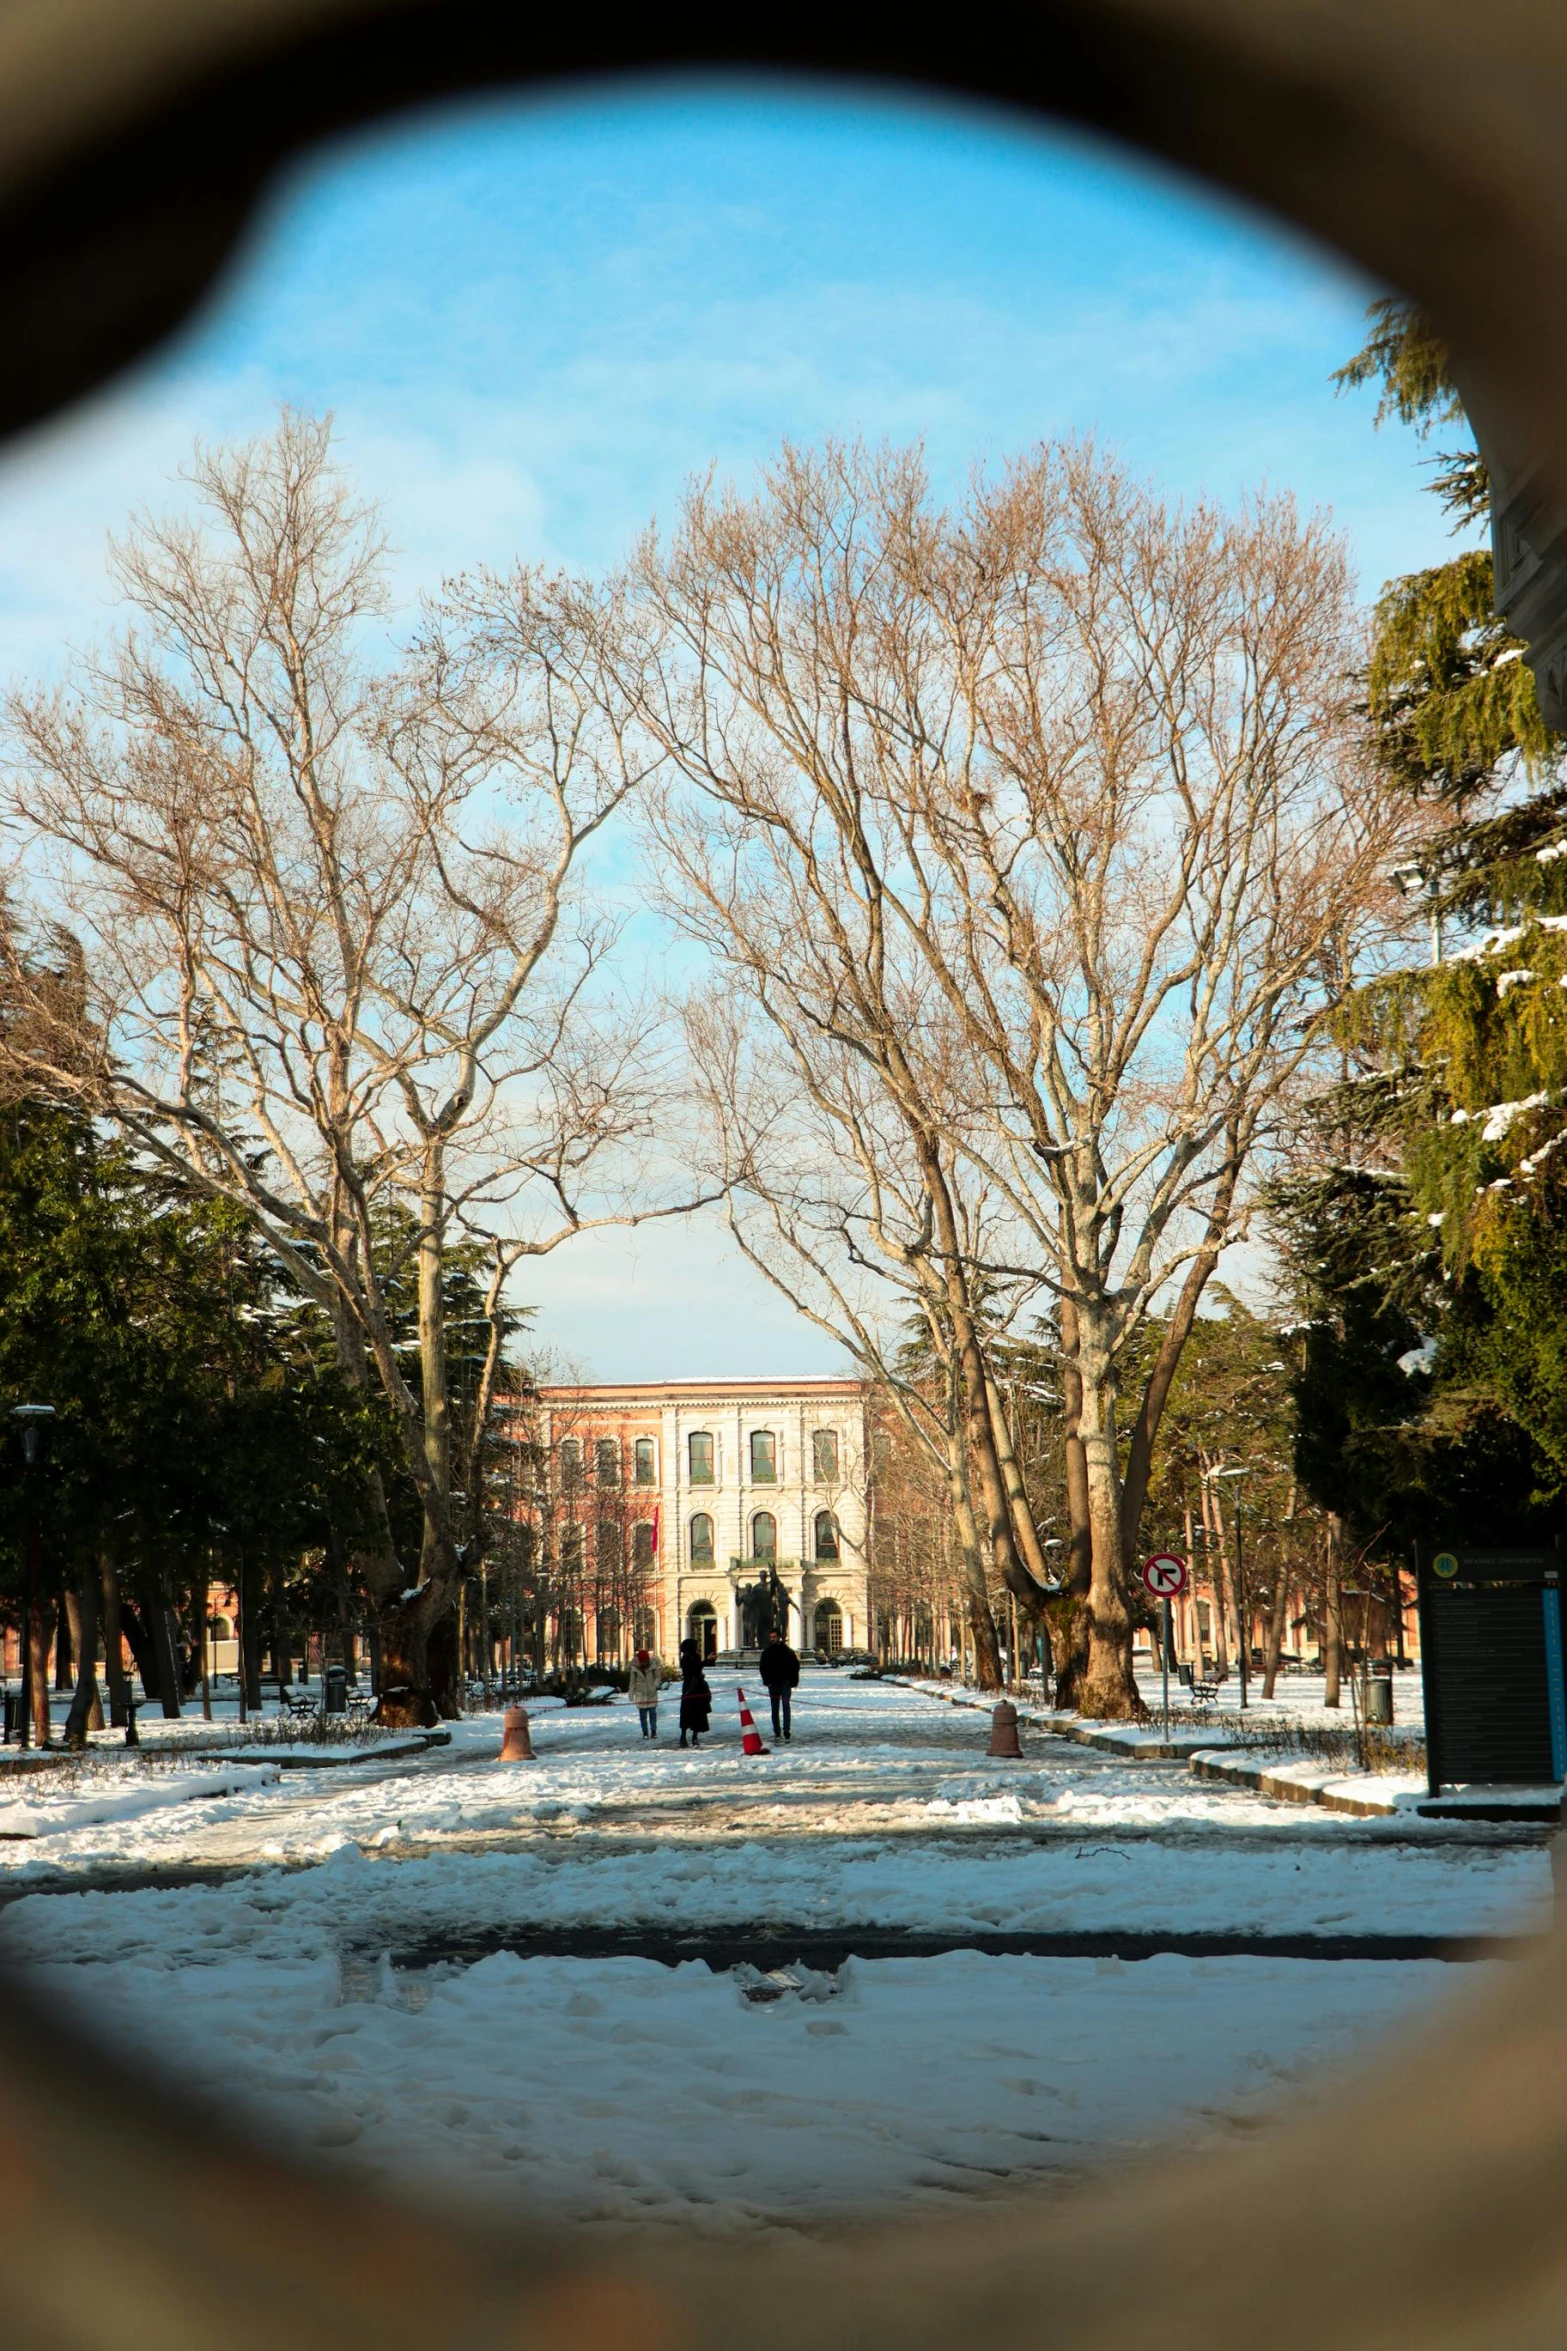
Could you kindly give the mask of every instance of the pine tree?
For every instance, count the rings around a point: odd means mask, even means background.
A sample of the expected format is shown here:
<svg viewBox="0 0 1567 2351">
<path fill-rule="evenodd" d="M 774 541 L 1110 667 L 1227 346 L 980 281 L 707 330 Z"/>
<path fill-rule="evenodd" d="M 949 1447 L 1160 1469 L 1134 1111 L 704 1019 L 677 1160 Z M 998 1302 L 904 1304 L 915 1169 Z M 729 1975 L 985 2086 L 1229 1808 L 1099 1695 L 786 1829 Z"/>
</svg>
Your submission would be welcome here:
<svg viewBox="0 0 1567 2351">
<path fill-rule="evenodd" d="M 1558 1153 L 1567 1133 L 1567 798 L 1561 743 L 1546 732 L 1522 645 L 1494 613 L 1490 554 L 1472 548 L 1437 566 L 1389 583 L 1377 605 L 1364 699 L 1385 769 L 1450 818 L 1429 840 L 1418 871 L 1439 926 L 1433 967 L 1384 977 L 1345 1007 L 1346 1081 L 1318 1111 L 1328 1165 L 1278 1187 L 1273 1207 L 1287 1262 L 1312 1333 L 1300 1398 L 1302 1477 L 1319 1492 L 1336 1491 L 1361 1524 L 1456 1535 L 1499 1504 L 1527 1515 L 1567 1484 L 1567 1324 L 1558 1272 L 1567 1269 L 1567 1220 Z M 1393 416 L 1422 434 L 1463 420 L 1444 345 L 1414 305 L 1390 298 L 1372 306 L 1369 340 L 1336 380 L 1381 385 L 1377 422 Z M 1484 513 L 1489 489 L 1477 452 L 1465 446 L 1439 454 L 1432 488 L 1461 524 Z M 1418 1354 L 1419 1372 L 1401 1383 L 1399 1367 Z"/>
</svg>

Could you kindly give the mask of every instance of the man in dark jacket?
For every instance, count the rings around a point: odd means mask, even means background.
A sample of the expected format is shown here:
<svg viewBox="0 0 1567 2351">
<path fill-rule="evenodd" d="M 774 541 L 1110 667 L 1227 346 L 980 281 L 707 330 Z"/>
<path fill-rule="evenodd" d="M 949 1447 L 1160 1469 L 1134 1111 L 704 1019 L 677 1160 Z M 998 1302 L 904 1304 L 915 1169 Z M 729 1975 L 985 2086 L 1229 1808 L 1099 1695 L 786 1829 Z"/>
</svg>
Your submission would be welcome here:
<svg viewBox="0 0 1567 2351">
<path fill-rule="evenodd" d="M 799 1681 L 801 1660 L 776 1627 L 771 1632 L 760 1658 L 760 1675 L 770 1695 L 773 1733 L 787 1741 L 791 1738 L 791 1697 Z"/>
</svg>

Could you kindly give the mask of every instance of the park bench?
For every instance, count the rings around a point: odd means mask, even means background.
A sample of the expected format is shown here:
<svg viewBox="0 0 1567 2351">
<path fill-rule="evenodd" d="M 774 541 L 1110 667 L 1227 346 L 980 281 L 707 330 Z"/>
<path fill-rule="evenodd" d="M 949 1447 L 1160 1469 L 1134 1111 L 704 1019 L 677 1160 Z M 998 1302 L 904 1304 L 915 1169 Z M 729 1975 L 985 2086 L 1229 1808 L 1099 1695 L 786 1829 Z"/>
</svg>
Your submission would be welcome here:
<svg viewBox="0 0 1567 2351">
<path fill-rule="evenodd" d="M 1190 1685 L 1190 1695 L 1193 1706 L 1206 1709 L 1217 1702 L 1222 1686 L 1221 1680 L 1193 1679 Z"/>
<path fill-rule="evenodd" d="M 305 1694 L 296 1694 L 285 1690 L 282 1701 L 284 1710 L 289 1719 L 299 1721 L 315 1719 L 318 1710 L 315 1700 Z"/>
</svg>

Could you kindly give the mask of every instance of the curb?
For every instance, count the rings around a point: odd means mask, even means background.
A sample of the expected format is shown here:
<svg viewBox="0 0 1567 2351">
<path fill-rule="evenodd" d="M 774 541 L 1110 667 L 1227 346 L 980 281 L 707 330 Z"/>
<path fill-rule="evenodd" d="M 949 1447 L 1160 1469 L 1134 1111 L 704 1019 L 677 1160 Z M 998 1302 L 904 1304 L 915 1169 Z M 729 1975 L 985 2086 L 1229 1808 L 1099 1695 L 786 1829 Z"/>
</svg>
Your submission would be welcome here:
<svg viewBox="0 0 1567 2351">
<path fill-rule="evenodd" d="M 1198 1753 L 1220 1752 L 1229 1744 L 1221 1735 L 1174 1732 L 1167 1741 L 1147 1732 L 1093 1728 L 1079 1716 L 1054 1713 L 1016 1700 L 1019 1721 L 1056 1738 L 1113 1755 L 1126 1762 L 1185 1761 Z M 943 1703 L 989 1714 L 996 1701 L 887 1675 L 882 1678 L 917 1694 L 928 1695 Z"/>
<path fill-rule="evenodd" d="M 280 1770 L 314 1770 L 357 1767 L 381 1761 L 403 1759 L 452 1742 L 450 1731 L 432 1731 L 415 1735 L 392 1744 L 366 1748 L 353 1754 L 315 1757 L 300 1753 L 271 1751 L 260 1745 L 216 1752 L 214 1760 L 241 1764 L 275 1763 Z M 164 1753 L 182 1753 L 180 1749 L 164 1749 Z"/>
<path fill-rule="evenodd" d="M 1241 1786 L 1275 1800 L 1318 1807 L 1357 1818 L 1394 1818 L 1413 1809 L 1394 1798 L 1358 1798 L 1340 1794 L 1330 1787 L 1315 1786 L 1262 1767 L 1244 1765 L 1211 1748 L 1192 1754 L 1189 1768 L 1195 1777 Z"/>
</svg>

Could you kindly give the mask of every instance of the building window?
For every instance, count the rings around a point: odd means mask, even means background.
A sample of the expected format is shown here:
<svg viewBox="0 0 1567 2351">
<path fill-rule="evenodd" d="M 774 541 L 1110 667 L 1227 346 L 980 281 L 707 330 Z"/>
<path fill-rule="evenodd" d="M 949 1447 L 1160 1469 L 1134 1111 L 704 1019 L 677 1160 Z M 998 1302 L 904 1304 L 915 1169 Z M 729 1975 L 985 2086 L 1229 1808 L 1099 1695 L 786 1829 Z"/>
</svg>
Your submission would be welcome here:
<svg viewBox="0 0 1567 2351">
<path fill-rule="evenodd" d="M 772 1431 L 756 1430 L 750 1434 L 750 1475 L 753 1483 L 777 1483 L 777 1459 L 776 1440 Z"/>
<path fill-rule="evenodd" d="M 839 1557 L 838 1529 L 833 1515 L 830 1511 L 822 1510 L 815 1515 L 814 1528 L 814 1553 L 817 1561 L 836 1561 Z"/>
<path fill-rule="evenodd" d="M 620 1481 L 620 1454 L 618 1440 L 602 1438 L 596 1441 L 594 1450 L 596 1483 L 602 1488 L 616 1488 Z"/>
<path fill-rule="evenodd" d="M 618 1609 L 611 1605 L 597 1611 L 595 1615 L 595 1644 L 597 1658 L 605 1661 L 617 1658 L 621 1648 L 620 1618 Z"/>
<path fill-rule="evenodd" d="M 836 1483 L 839 1478 L 839 1441 L 837 1432 L 829 1429 L 814 1430 L 812 1440 L 814 1481 L 818 1483 Z"/>
<path fill-rule="evenodd" d="M 843 1620 L 841 1607 L 835 1599 L 825 1598 L 818 1603 L 815 1613 L 815 1648 L 830 1655 L 839 1653 L 843 1645 Z"/>
<path fill-rule="evenodd" d="M 634 1455 L 634 1478 L 638 1487 L 652 1487 L 656 1481 L 655 1452 L 654 1440 L 650 1437 L 642 1437 L 635 1440 Z"/>
<path fill-rule="evenodd" d="M 619 1520 L 600 1517 L 595 1530 L 595 1563 L 600 1575 L 614 1575 L 620 1571 L 623 1557 L 622 1529 Z"/>
<path fill-rule="evenodd" d="M 579 1576 L 582 1570 L 584 1553 L 583 1530 L 579 1524 L 572 1524 L 563 1528 L 561 1536 L 561 1569 L 563 1574 L 569 1576 Z"/>
<path fill-rule="evenodd" d="M 654 1529 L 651 1521 L 638 1521 L 633 1530 L 633 1565 L 637 1572 L 645 1573 L 651 1570 L 654 1562 Z"/>
<path fill-rule="evenodd" d="M 697 1513 L 690 1522 L 690 1554 L 692 1565 L 711 1567 L 714 1559 L 714 1526 L 712 1517 L 705 1513 Z"/>
<path fill-rule="evenodd" d="M 657 1654 L 659 1643 L 657 1618 L 653 1609 L 642 1607 L 635 1612 L 635 1632 L 636 1646 Z"/>
<path fill-rule="evenodd" d="M 690 1484 L 710 1485 L 714 1482 L 714 1441 L 711 1433 L 695 1432 L 690 1435 L 688 1442 L 689 1472 Z"/>
<path fill-rule="evenodd" d="M 566 1438 L 560 1445 L 560 1471 L 563 1490 L 569 1494 L 580 1490 L 583 1478 L 583 1456 L 581 1442 L 575 1438 Z"/>
<path fill-rule="evenodd" d="M 762 1511 L 755 1514 L 751 1523 L 751 1558 L 772 1564 L 776 1561 L 777 1543 L 776 1519 L 771 1512 Z"/>
</svg>

